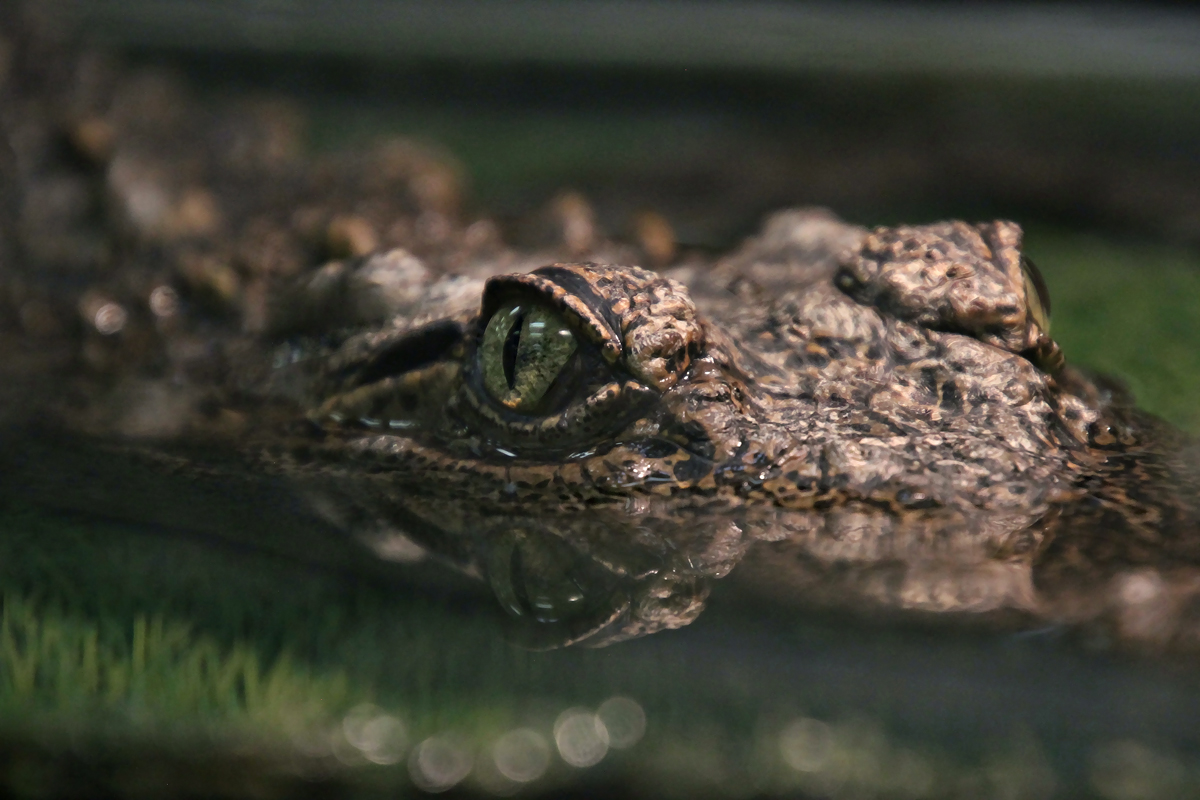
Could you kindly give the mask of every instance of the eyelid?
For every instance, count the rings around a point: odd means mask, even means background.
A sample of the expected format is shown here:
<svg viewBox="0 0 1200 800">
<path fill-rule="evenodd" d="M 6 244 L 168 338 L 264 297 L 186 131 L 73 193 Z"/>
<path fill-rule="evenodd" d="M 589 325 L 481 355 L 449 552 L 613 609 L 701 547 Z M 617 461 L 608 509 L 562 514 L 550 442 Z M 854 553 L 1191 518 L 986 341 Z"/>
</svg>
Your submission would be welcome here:
<svg viewBox="0 0 1200 800">
<path fill-rule="evenodd" d="M 489 279 L 485 285 L 480 318 L 486 323 L 496 311 L 517 294 L 534 296 L 535 300 L 561 314 L 582 339 L 596 345 L 605 361 L 614 365 L 623 355 L 623 342 L 613 326 L 579 297 L 544 275 L 535 272 L 498 276 Z"/>
</svg>

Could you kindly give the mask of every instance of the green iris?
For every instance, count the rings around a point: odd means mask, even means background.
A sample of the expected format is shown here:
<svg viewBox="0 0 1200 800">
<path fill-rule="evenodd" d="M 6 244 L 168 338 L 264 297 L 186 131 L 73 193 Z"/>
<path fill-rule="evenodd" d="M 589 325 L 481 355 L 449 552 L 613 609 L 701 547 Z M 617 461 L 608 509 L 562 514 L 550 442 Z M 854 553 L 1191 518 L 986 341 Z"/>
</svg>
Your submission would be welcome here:
<svg viewBox="0 0 1200 800">
<path fill-rule="evenodd" d="M 576 338 L 561 315 L 540 304 L 507 304 L 494 313 L 486 327 L 480 352 L 484 386 L 496 401 L 515 411 L 530 412 L 537 407 L 576 349 Z"/>
</svg>

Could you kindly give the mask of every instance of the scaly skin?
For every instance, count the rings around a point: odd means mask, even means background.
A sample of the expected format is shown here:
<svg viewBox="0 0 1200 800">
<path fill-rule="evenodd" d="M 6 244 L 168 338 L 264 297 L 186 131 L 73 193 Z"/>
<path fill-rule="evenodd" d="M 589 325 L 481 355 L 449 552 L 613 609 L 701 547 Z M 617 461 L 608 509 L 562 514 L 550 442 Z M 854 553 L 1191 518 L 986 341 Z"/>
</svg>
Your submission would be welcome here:
<svg viewBox="0 0 1200 800">
<path fill-rule="evenodd" d="M 37 47 L 18 48 L 2 96 L 14 158 L 0 162 L 24 195 L 1 220 L 5 420 L 21 419 L 32 408 L 66 433 L 138 453 L 182 474 L 278 475 L 308 504 L 387 558 L 420 547 L 489 582 L 530 645 L 600 644 L 689 623 L 701 611 L 710 581 L 742 568 L 813 603 L 1105 624 L 1124 639 L 1192 647 L 1199 629 L 1188 604 L 1200 589 L 1195 471 L 1191 446 L 1175 432 L 1134 410 L 1120 392 L 1071 368 L 1048 332 L 1048 309 L 1014 223 L 947 223 L 866 231 L 813 209 L 777 213 L 756 238 L 718 260 L 686 252 L 660 272 L 639 268 L 649 252 L 603 239 L 581 200 L 557 203 L 548 217 L 563 234 L 531 250 L 511 247 L 494 221 L 466 217 L 453 167 L 437 155 L 398 141 L 340 157 L 308 158 L 297 145 L 299 116 L 275 104 L 206 110 L 163 76 L 98 71 L 99 81 L 38 72 Z M 521 413 L 489 392 L 484 379 L 485 331 L 493 314 L 514 304 L 539 305 L 563 320 L 576 345 L 545 397 Z"/>
</svg>

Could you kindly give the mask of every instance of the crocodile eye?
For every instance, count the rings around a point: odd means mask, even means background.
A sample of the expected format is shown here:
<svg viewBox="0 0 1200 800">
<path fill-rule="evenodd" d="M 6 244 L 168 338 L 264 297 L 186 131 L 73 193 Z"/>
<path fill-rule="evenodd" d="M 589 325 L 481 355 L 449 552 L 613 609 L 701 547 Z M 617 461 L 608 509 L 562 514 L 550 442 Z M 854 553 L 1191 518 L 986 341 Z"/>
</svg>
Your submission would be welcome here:
<svg viewBox="0 0 1200 800">
<path fill-rule="evenodd" d="M 1023 276 L 1026 301 L 1029 313 L 1033 320 L 1045 334 L 1049 335 L 1050 329 L 1050 313 L 1051 309 L 1049 293 L 1045 282 L 1039 270 L 1028 257 L 1022 256 L 1020 261 Z"/>
<path fill-rule="evenodd" d="M 560 314 L 535 302 L 504 305 L 493 314 L 484 331 L 480 355 L 484 387 L 495 400 L 511 410 L 528 413 L 535 410 L 577 349 L 576 337 Z"/>
</svg>

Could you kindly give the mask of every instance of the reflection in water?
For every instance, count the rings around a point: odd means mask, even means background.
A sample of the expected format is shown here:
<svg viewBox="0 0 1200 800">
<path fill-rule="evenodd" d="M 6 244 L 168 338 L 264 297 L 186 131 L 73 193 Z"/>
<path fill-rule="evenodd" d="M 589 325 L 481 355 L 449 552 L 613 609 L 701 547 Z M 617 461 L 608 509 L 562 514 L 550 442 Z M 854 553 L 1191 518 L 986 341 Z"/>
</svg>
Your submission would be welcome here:
<svg viewBox="0 0 1200 800">
<path fill-rule="evenodd" d="M 924 509 L 897 515 L 855 501 L 825 512 L 754 508 L 725 513 L 690 512 L 676 504 L 645 502 L 634 510 L 597 508 L 586 519 L 556 514 L 552 508 L 537 519 L 496 521 L 482 516 L 473 527 L 486 533 L 472 537 L 424 537 L 422 545 L 485 577 L 507 617 L 509 639 L 532 649 L 579 645 L 596 647 L 690 624 L 700 616 L 715 580 L 729 577 L 740 591 L 785 606 L 826 607 L 972 618 L 998 624 L 1089 626 L 1090 634 L 1130 644 L 1189 649 L 1200 640 L 1200 620 L 1192 611 L 1200 585 L 1195 535 L 1195 511 L 1182 493 L 1196 468 L 1181 460 L 1149 486 L 1119 470 L 1089 488 L 1090 495 L 1055 506 L 1036 520 L 1024 515 L 964 514 L 961 509 Z M 1114 508 L 1106 498 L 1137 490 L 1140 504 L 1129 514 Z M 393 536 L 377 553 L 388 553 L 402 537 Z"/>
<path fill-rule="evenodd" d="M 812 614 L 792 614 L 785 600 L 758 593 L 748 556 L 729 577 L 711 582 L 710 609 L 684 630 L 602 649 L 568 648 L 534 654 L 499 642 L 484 611 L 493 600 L 485 582 L 461 584 L 465 594 L 445 596 L 420 576 L 445 575 L 430 559 L 403 569 L 411 583 L 351 581 L 244 550 L 228 552 L 209 543 L 103 529 L 70 535 L 23 528 L 9 516 L 0 565 L 6 591 L 0 637 L 0 696 L 8 720 L 30 713 L 75 714 L 80 707 L 136 708 L 148 727 L 134 740 L 142 757 L 166 765 L 156 726 L 198 702 L 239 726 L 253 723 L 266 733 L 280 729 L 288 746 L 282 764 L 263 759 L 255 769 L 325 781 L 350 775 L 371 785 L 404 785 L 503 796 L 522 788 L 551 794 L 572 781 L 616 779 L 636 796 L 687 797 L 720 793 L 894 798 L 1099 796 L 1107 798 L 1188 797 L 1200 786 L 1200 765 L 1193 745 L 1198 696 L 1188 671 L 1102 657 L 1055 645 L 1054 631 L 1025 636 L 957 634 L 853 623 L 842 615 L 814 627 Z M 166 625 L 139 623 L 119 637 L 21 601 L 13 574 L 37 568 L 39 587 L 76 585 L 88 574 L 107 598 L 123 591 L 171 601 Z M 213 643 L 207 631 L 256 630 L 259 641 L 291 641 L 296 658 L 282 659 L 267 647 Z M 140 685 L 116 680 L 131 669 L 130 649 L 144 641 L 148 679 Z M 25 756 L 9 775 L 53 774 L 54 763 Z M 87 642 L 98 640 L 97 684 L 87 688 Z M 200 744 L 256 752 L 254 741 L 204 738 Z M 350 672 L 339 680 L 327 671 L 330 653 Z M 244 668 L 246 693 L 224 685 Z M 14 675 L 33 680 L 17 695 L 7 681 Z M 188 634 L 173 618 L 189 618 L 198 629 Z M 249 604 L 245 617 L 220 618 Z M 200 781 L 174 770 L 173 780 Z"/>
<path fill-rule="evenodd" d="M 486 573 L 497 598 L 514 623 L 508 629 L 513 640 L 535 649 L 573 644 L 600 646 L 664 629 L 676 628 L 693 621 L 702 609 L 708 586 L 700 578 L 654 568 L 639 574 L 630 570 L 629 559 L 622 559 L 618 550 L 609 554 L 618 558 L 606 562 L 580 552 L 562 539 L 532 527 L 510 529 L 480 543 L 486 550 Z"/>
</svg>

